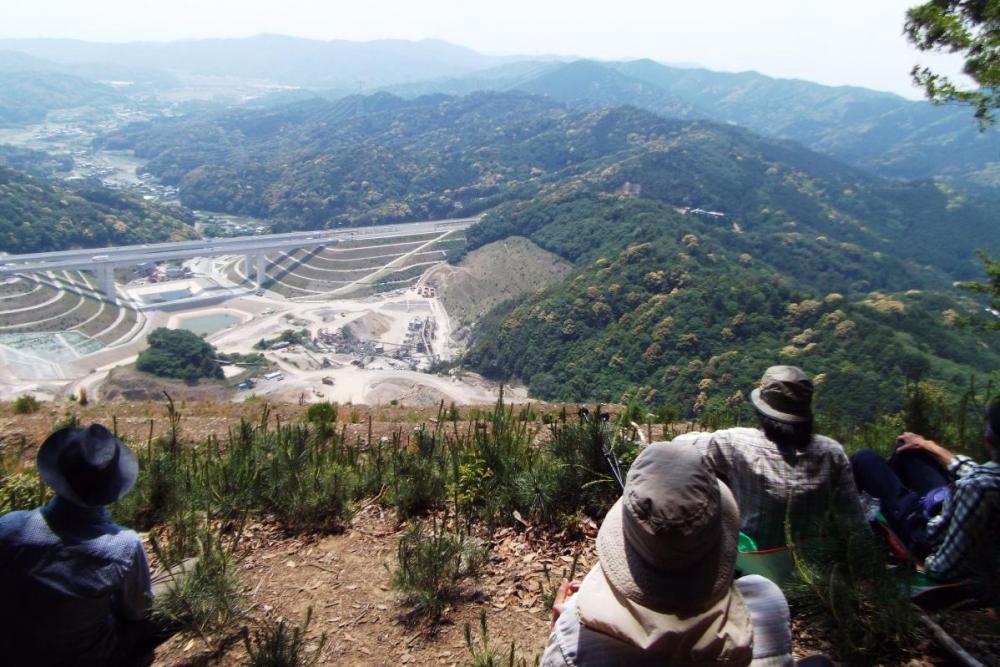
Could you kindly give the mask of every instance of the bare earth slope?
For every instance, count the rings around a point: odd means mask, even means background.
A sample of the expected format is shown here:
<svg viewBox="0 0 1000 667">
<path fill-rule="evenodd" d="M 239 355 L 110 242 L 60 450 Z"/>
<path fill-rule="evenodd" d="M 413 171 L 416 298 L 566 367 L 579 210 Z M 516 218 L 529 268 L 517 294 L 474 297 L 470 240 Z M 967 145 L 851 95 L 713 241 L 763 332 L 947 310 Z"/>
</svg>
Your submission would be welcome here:
<svg viewBox="0 0 1000 667">
<path fill-rule="evenodd" d="M 524 237 L 515 236 L 483 246 L 469 253 L 457 266 L 445 265 L 431 272 L 425 280 L 427 285 L 436 288 L 449 315 L 458 327 L 470 324 L 500 303 L 559 281 L 570 271 L 571 266 L 558 256 L 544 250 Z"/>
</svg>

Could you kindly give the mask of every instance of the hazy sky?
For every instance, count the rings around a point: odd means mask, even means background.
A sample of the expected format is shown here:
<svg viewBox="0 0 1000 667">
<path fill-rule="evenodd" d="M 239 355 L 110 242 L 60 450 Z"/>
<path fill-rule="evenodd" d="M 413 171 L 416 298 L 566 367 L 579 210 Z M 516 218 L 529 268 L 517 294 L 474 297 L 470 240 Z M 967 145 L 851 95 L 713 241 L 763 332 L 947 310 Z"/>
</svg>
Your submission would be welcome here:
<svg viewBox="0 0 1000 667">
<path fill-rule="evenodd" d="M 802 78 L 829 84 L 853 84 L 918 98 L 919 92 L 911 86 L 908 72 L 916 62 L 929 63 L 951 74 L 959 70 L 955 60 L 917 53 L 901 35 L 905 9 L 919 3 L 913 0 L 450 0 L 138 0 L 6 0 L 0 30 L 1 37 L 70 37 L 98 41 L 168 40 L 211 37 L 237 37 L 269 32 L 321 39 L 437 38 L 491 53 L 562 54 L 608 59 L 646 57 L 666 62 L 687 62 L 725 71 L 755 70 L 774 76 Z"/>
</svg>

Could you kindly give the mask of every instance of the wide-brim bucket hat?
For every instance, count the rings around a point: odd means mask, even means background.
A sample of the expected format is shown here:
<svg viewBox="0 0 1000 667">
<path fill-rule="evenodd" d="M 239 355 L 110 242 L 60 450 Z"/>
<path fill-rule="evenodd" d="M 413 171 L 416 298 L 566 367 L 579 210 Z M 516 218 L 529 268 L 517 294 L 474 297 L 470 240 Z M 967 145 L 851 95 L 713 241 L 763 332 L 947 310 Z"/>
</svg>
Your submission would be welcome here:
<svg viewBox="0 0 1000 667">
<path fill-rule="evenodd" d="M 601 565 L 610 583 L 628 599 L 650 609 L 667 612 L 700 612 L 712 605 L 728 593 L 733 581 L 739 530 L 739 512 L 735 499 L 727 486 L 714 475 L 697 448 L 679 443 L 663 443 L 649 446 L 637 458 L 629 470 L 624 493 L 607 514 L 598 533 L 597 550 Z"/>
<path fill-rule="evenodd" d="M 808 422 L 812 420 L 811 404 L 813 393 L 813 383 L 805 372 L 795 366 L 772 366 L 765 371 L 757 387 L 753 389 L 750 395 L 750 401 L 759 412 L 775 420 L 792 424 Z"/>
<path fill-rule="evenodd" d="M 37 454 L 37 466 L 41 479 L 60 496 L 78 505 L 86 507 L 99 507 L 115 502 L 128 493 L 135 484 L 138 474 L 138 462 L 133 452 L 107 429 L 99 424 L 93 424 L 86 428 L 67 427 L 54 432 L 44 441 Z"/>
</svg>

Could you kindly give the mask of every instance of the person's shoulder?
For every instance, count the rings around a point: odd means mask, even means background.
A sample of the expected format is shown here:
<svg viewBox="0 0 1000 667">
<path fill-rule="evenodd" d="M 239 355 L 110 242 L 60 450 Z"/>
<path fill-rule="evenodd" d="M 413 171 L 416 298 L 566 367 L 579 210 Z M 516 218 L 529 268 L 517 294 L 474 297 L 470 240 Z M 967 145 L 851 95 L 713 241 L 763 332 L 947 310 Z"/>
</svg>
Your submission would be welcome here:
<svg viewBox="0 0 1000 667">
<path fill-rule="evenodd" d="M 1000 496 L 1000 464 L 991 461 L 983 464 L 973 464 L 972 471 L 958 478 L 954 482 L 957 488 L 961 488 L 966 487 L 980 489 L 983 493 L 993 491 Z"/>
<path fill-rule="evenodd" d="M 33 519 L 40 516 L 38 509 L 20 510 L 10 512 L 0 516 L 0 532 L 15 530 L 22 527 Z"/>
<path fill-rule="evenodd" d="M 44 529 L 45 523 L 39 511 L 35 510 L 22 510 L 11 512 L 0 517 L 0 545 L 12 546 L 25 544 L 29 542 L 44 541 L 46 533 Z"/>
<path fill-rule="evenodd" d="M 830 437 L 818 434 L 814 434 L 810 443 L 809 448 L 818 453 L 832 455 L 838 458 L 846 458 L 846 453 L 842 445 L 837 441 Z"/>
<path fill-rule="evenodd" d="M 759 429 L 746 427 L 735 427 L 716 431 L 712 437 L 720 442 L 725 442 L 737 446 L 767 446 L 771 444 Z"/>
</svg>

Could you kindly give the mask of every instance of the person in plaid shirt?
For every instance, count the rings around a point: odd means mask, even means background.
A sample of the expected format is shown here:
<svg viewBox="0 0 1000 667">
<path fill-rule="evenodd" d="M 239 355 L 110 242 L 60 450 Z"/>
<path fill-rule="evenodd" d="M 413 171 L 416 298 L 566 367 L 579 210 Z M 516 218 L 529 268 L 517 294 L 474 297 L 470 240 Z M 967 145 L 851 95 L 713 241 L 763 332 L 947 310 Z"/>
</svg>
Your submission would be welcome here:
<svg viewBox="0 0 1000 667">
<path fill-rule="evenodd" d="M 760 550 L 786 545 L 785 523 L 788 516 L 792 535 L 797 539 L 822 535 L 831 509 L 843 514 L 850 525 L 861 531 L 867 530 L 849 460 L 841 445 L 832 439 L 814 433 L 811 406 L 813 383 L 801 369 L 791 366 L 774 366 L 767 369 L 758 386 L 751 393 L 750 400 L 757 413 L 760 428 L 732 428 L 709 433 L 685 434 L 674 440 L 693 444 L 701 450 L 717 475 L 730 487 L 740 508 L 742 532 L 751 536 Z"/>
<path fill-rule="evenodd" d="M 924 568 L 928 576 L 941 581 L 950 581 L 967 578 L 984 579 L 995 585 L 1000 551 L 1000 445 L 995 434 L 1000 433 L 1000 397 L 993 399 L 987 407 L 985 437 L 992 461 L 977 465 L 970 457 L 955 454 L 945 447 L 920 435 L 907 432 L 899 436 L 897 450 L 888 462 L 871 450 L 863 450 L 852 456 L 852 464 L 858 487 L 880 501 L 882 513 L 916 558 L 924 558 Z"/>
</svg>

